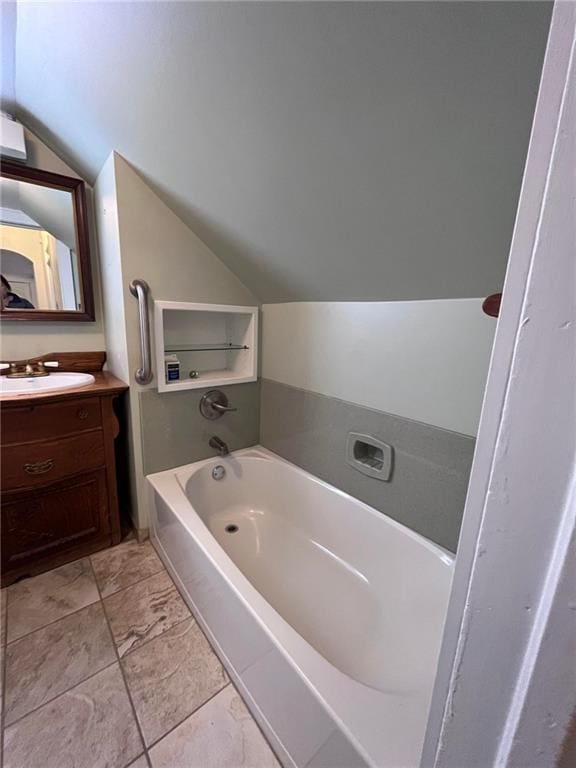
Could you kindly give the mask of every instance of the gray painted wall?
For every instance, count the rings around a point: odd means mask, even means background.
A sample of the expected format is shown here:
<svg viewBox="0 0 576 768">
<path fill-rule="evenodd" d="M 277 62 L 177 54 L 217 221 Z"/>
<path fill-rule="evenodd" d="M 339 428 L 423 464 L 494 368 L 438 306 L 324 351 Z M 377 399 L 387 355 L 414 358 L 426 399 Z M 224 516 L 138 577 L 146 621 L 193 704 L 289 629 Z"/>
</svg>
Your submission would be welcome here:
<svg viewBox="0 0 576 768">
<path fill-rule="evenodd" d="M 548 3 L 115 3 L 20 5 L 16 57 L 16 93 L 21 113 L 84 172 L 93 179 L 112 148 L 120 151 L 173 210 L 265 301 L 447 298 L 485 295 L 501 288 L 550 13 Z M 339 402 L 308 393 L 304 402 L 292 394 L 289 423 L 282 423 L 268 384 L 264 384 L 262 437 L 269 446 L 337 485 L 346 482 L 346 489 L 451 549 L 455 547 L 474 442 L 467 437 L 363 408 L 352 413 Z M 360 421 L 394 435 L 400 461 L 392 483 L 384 488 L 341 466 L 347 426 Z M 190 450 L 185 428 L 176 441 L 168 432 L 164 446 L 179 445 L 169 463 L 173 466 L 202 457 Z M 172 423 L 154 392 L 142 392 L 140 400 L 152 417 Z M 325 422 L 304 423 L 311 397 Z M 132 230 L 138 237 L 147 221 L 135 205 Z M 170 408 L 192 413 L 188 400 L 172 400 Z M 140 420 L 147 433 L 145 454 L 157 436 Z M 146 454 L 150 466 L 159 467 L 161 455 Z M 143 250 L 138 247 L 134 267 L 140 269 Z"/>
<path fill-rule="evenodd" d="M 111 150 L 120 152 L 262 301 L 447 298 L 483 296 L 501 288 L 547 32 L 551 5 L 536 2 L 380 3 L 95 3 L 26 4 L 19 5 L 16 57 L 16 94 L 21 114 L 93 180 Z"/>
<path fill-rule="evenodd" d="M 262 445 L 452 551 L 456 550 L 475 442 L 473 438 L 347 402 L 264 379 L 261 383 L 261 417 L 260 440 Z M 393 472 L 390 482 L 369 478 L 346 463 L 346 440 L 349 432 L 368 434 L 392 445 L 394 451 Z"/>
<path fill-rule="evenodd" d="M 231 451 L 255 445 L 259 442 L 259 407 L 260 387 L 258 382 L 218 387 L 227 394 L 230 404 L 238 408 L 237 412 L 228 413 L 223 418 L 213 421 L 206 420 L 199 412 L 200 399 L 209 389 L 201 389 L 163 394 L 153 390 L 144 390 L 139 393 L 144 474 L 149 474 L 215 456 L 215 451 L 207 445 L 210 437 L 216 435 L 227 443 Z"/>
<path fill-rule="evenodd" d="M 215 456 L 215 451 L 208 446 L 208 439 L 215 434 L 225 441 L 233 451 L 260 443 L 271 450 L 452 551 L 456 549 L 475 442 L 473 438 L 265 379 L 260 382 L 221 387 L 238 411 L 213 422 L 204 419 L 199 412 L 199 402 L 206 389 L 161 394 L 151 389 L 139 392 L 144 475 Z M 370 434 L 393 446 L 394 454 L 391 482 L 383 482 L 362 474 L 346 463 L 346 438 L 350 431 Z"/>
</svg>

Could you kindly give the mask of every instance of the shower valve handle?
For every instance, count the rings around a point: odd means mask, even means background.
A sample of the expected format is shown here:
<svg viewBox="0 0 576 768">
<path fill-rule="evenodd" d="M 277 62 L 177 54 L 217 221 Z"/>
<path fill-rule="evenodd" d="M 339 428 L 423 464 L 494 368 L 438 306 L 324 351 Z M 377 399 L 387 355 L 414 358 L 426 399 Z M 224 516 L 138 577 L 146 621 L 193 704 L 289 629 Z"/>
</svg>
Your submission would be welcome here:
<svg viewBox="0 0 576 768">
<path fill-rule="evenodd" d="M 223 405 L 217 402 L 211 401 L 210 405 L 219 412 L 222 413 L 226 412 L 237 411 L 237 409 L 238 408 L 225 405 Z"/>
<path fill-rule="evenodd" d="M 229 405 L 227 397 L 221 390 L 212 390 L 203 395 L 200 402 L 200 411 L 204 417 L 210 420 L 218 419 L 228 412 L 234 412 L 238 409 Z"/>
</svg>

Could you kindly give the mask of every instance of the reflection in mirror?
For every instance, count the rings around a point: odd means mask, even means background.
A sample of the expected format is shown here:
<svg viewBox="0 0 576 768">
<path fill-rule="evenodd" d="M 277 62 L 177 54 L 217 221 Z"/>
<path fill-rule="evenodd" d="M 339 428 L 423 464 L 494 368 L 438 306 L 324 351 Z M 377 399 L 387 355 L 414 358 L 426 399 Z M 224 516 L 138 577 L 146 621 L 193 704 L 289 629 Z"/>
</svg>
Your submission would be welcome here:
<svg viewBox="0 0 576 768">
<path fill-rule="evenodd" d="M 2 301 L 4 310 L 81 310 L 81 298 L 74 215 L 73 197 L 70 191 L 51 188 L 5 177 L 0 180 L 1 207 L 0 212 L 0 269 L 2 276 Z"/>
<path fill-rule="evenodd" d="M 62 175 L 2 159 L 0 169 L 0 270 L 1 276 L 0 317 L 3 321 L 95 321 L 94 300 L 91 273 L 88 218 L 85 195 L 85 184 L 80 178 Z"/>
</svg>

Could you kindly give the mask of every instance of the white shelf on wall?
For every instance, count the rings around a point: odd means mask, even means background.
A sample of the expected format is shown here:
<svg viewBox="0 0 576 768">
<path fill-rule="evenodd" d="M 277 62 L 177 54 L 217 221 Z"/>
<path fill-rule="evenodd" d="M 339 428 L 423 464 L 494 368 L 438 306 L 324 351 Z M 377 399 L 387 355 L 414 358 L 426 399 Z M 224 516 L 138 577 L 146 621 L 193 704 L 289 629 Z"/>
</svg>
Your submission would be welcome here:
<svg viewBox="0 0 576 768">
<path fill-rule="evenodd" d="M 158 392 L 169 392 L 206 387 L 218 386 L 257 381 L 258 325 L 258 307 L 205 304 L 156 300 L 154 304 L 155 342 Z M 170 383 L 166 381 L 165 366 L 165 355 L 176 354 L 180 363 L 180 379 Z M 196 373 L 195 377 L 190 376 L 191 371 Z"/>
</svg>

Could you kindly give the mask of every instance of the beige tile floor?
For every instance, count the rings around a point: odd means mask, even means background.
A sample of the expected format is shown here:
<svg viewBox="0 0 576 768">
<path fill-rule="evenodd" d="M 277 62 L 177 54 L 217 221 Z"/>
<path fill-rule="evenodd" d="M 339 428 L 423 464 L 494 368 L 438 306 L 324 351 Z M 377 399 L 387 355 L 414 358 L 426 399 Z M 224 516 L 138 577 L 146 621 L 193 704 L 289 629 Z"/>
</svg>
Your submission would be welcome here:
<svg viewBox="0 0 576 768">
<path fill-rule="evenodd" d="M 140 544 L 133 540 L 16 584 L 1 591 L 0 684 L 2 692 L 2 768 L 178 768 L 280 768 L 275 757 L 149 542 Z"/>
</svg>

